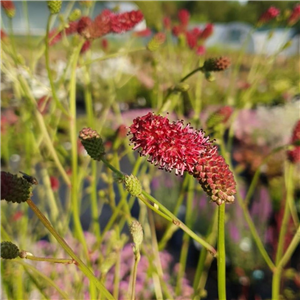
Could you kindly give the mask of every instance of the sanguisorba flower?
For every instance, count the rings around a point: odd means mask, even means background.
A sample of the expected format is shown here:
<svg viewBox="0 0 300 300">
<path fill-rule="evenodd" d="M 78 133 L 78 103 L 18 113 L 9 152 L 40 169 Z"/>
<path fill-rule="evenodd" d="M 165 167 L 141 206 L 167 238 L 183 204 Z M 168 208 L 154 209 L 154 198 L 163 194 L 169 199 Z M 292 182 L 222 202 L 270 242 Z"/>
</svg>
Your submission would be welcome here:
<svg viewBox="0 0 300 300">
<path fill-rule="evenodd" d="M 288 158 L 292 163 L 299 163 L 300 161 L 300 146 L 298 143 L 300 143 L 300 119 L 296 124 L 294 128 L 291 140 L 291 143 L 297 143 L 294 147 L 293 149 L 287 152 Z"/>
<path fill-rule="evenodd" d="M 209 137 L 205 137 L 204 132 L 193 129 L 190 124 L 184 125 L 182 120 L 170 123 L 167 117 L 160 116 L 149 112 L 147 115 L 134 119 L 132 124 L 129 128 L 131 136 L 130 141 L 134 145 L 133 150 L 140 148 L 139 152 L 141 156 L 149 156 L 148 160 L 155 165 L 158 165 L 160 169 L 164 169 L 171 172 L 174 168 L 177 175 L 182 175 L 186 171 L 192 173 L 197 160 L 201 153 L 210 153 L 212 154 L 216 152 L 216 148 L 210 140 Z"/>
<path fill-rule="evenodd" d="M 289 26 L 291 26 L 295 24 L 300 18 L 300 4 L 297 4 L 294 8 L 287 22 Z"/>
<path fill-rule="evenodd" d="M 14 1 L 9 0 L 7 1 L 1 1 L 1 5 L 4 10 L 5 14 L 10 18 L 13 18 L 15 14 L 15 6 L 13 2 Z"/>
<path fill-rule="evenodd" d="M 133 136 L 129 139 L 134 146 L 133 150 L 139 149 L 140 155 L 148 157 L 148 161 L 167 171 L 172 171 L 174 168 L 177 175 L 182 175 L 186 171 L 195 177 L 199 182 L 204 190 L 210 197 L 215 202 L 220 205 L 225 202 L 230 203 L 234 201 L 235 187 L 235 183 L 233 175 L 223 157 L 217 153 L 217 148 L 209 138 L 205 136 L 204 132 L 193 129 L 190 124 L 184 125 L 182 120 L 170 123 L 167 117 L 148 113 L 147 115 L 134 119 L 132 124 L 129 128 L 129 133 Z"/>
<path fill-rule="evenodd" d="M 270 8 L 261 15 L 258 21 L 259 24 L 261 25 L 266 23 L 270 21 L 278 16 L 280 12 L 280 10 L 275 7 L 271 6 Z"/>
</svg>

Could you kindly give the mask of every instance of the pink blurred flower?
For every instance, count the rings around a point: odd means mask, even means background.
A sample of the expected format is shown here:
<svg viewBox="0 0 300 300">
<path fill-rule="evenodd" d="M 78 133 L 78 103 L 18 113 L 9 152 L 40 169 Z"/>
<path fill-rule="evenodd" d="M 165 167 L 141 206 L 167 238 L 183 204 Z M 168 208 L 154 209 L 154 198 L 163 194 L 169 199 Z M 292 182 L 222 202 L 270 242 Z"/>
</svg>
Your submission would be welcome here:
<svg viewBox="0 0 300 300">
<path fill-rule="evenodd" d="M 51 187 L 54 192 L 57 192 L 59 188 L 60 185 L 59 182 L 58 178 L 54 176 L 50 176 L 50 181 Z"/>
<path fill-rule="evenodd" d="M 181 26 L 186 27 L 187 27 L 188 24 L 190 19 L 190 15 L 188 11 L 186 9 L 183 9 L 179 10 L 178 14 L 178 18 Z"/>
<path fill-rule="evenodd" d="M 147 37 L 151 35 L 152 33 L 151 29 L 150 28 L 146 28 L 146 29 L 139 31 L 134 32 L 134 36 L 139 37 Z"/>
<path fill-rule="evenodd" d="M 290 26 L 294 24 L 299 20 L 300 16 L 300 4 L 296 4 L 288 20 L 288 25 Z"/>
<path fill-rule="evenodd" d="M 201 33 L 199 37 L 201 39 L 206 39 L 212 35 L 214 27 L 213 28 L 213 24 L 209 23 L 210 24 L 207 24 Z"/>
<path fill-rule="evenodd" d="M 298 144 L 293 146 L 294 148 L 294 149 L 287 152 L 288 159 L 293 163 L 299 163 L 300 161 L 300 145 L 298 145 L 300 142 L 300 119 L 296 124 L 294 128 L 293 133 L 291 139 L 291 143 L 295 143 L 297 142 Z"/>
<path fill-rule="evenodd" d="M 83 54 L 91 48 L 91 43 L 93 43 L 89 40 L 86 40 L 82 46 L 80 53 L 81 54 Z"/>
<path fill-rule="evenodd" d="M 201 56 L 205 54 L 206 50 L 205 46 L 201 45 L 197 47 L 196 52 L 197 55 Z"/>
<path fill-rule="evenodd" d="M 279 15 L 280 11 L 280 10 L 275 7 L 271 6 L 268 10 L 261 15 L 258 21 L 260 24 L 264 24 L 275 18 Z"/>
<path fill-rule="evenodd" d="M 168 17 L 164 17 L 163 19 L 163 23 L 164 27 L 166 30 L 170 30 L 171 28 L 171 19 Z"/>
<path fill-rule="evenodd" d="M 108 48 L 108 40 L 106 38 L 102 38 L 101 42 L 101 46 L 104 51 L 106 51 Z"/>
</svg>

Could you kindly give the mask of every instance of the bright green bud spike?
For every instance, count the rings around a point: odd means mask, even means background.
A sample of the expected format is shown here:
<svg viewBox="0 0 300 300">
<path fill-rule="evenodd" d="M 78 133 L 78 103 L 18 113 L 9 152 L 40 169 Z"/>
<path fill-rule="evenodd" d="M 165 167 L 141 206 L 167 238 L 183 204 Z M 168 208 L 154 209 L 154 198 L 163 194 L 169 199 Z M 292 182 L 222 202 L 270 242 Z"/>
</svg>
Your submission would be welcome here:
<svg viewBox="0 0 300 300">
<path fill-rule="evenodd" d="M 138 197 L 142 192 L 142 187 L 140 181 L 133 175 L 129 175 L 131 176 L 126 175 L 124 178 L 124 182 L 126 190 L 133 196 L 134 196 Z"/>
<path fill-rule="evenodd" d="M 1 258 L 6 259 L 13 259 L 19 256 L 19 250 L 17 246 L 11 242 L 7 241 L 3 241 L 5 242 L 1 242 Z"/>
<path fill-rule="evenodd" d="M 78 20 L 81 16 L 81 11 L 78 9 L 76 9 L 72 11 L 69 17 L 69 21 L 72 21 L 70 22 Z"/>
<path fill-rule="evenodd" d="M 53 0 L 51 1 L 47 1 L 47 4 L 51 14 L 56 14 L 60 12 L 62 4 L 62 1 L 57 0 Z"/>
<path fill-rule="evenodd" d="M 131 223 L 130 228 L 130 232 L 132 236 L 133 240 L 134 243 L 136 248 L 139 249 L 143 241 L 143 230 L 141 224 L 137 221 L 135 220 Z"/>
<path fill-rule="evenodd" d="M 79 136 L 81 142 L 88 154 L 95 160 L 100 160 L 101 158 L 105 153 L 103 142 L 100 136 L 96 131 L 91 129 L 92 128 L 84 128 L 80 131 Z"/>
</svg>

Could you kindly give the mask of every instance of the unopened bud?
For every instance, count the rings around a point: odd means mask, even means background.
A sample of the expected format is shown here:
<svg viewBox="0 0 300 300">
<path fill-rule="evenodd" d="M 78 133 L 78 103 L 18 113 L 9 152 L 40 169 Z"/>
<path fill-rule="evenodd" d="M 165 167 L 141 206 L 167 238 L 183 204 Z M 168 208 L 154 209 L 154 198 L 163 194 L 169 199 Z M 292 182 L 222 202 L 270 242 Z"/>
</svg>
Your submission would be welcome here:
<svg viewBox="0 0 300 300">
<path fill-rule="evenodd" d="M 148 44 L 147 47 L 147 49 L 151 51 L 155 51 L 159 49 L 161 45 L 165 42 L 166 36 L 164 33 L 159 33 L 155 34 Z"/>
<path fill-rule="evenodd" d="M 215 72 L 222 71 L 226 69 L 230 66 L 230 62 L 229 58 L 225 57 L 221 57 L 219 58 L 213 58 L 209 59 L 204 62 L 203 68 L 205 72 Z"/>
<path fill-rule="evenodd" d="M 60 12 L 62 4 L 62 1 L 58 0 L 50 0 L 52 1 L 47 1 L 47 4 L 51 14 L 56 14 Z"/>
<path fill-rule="evenodd" d="M 7 241 L 3 241 L 5 242 L 1 242 L 1 258 L 6 259 L 13 259 L 19 256 L 19 250 L 17 246 L 11 242 Z"/>
<path fill-rule="evenodd" d="M 81 16 L 81 11 L 78 9 L 76 9 L 72 11 L 68 19 L 69 19 L 70 23 L 71 22 L 78 20 Z"/>
<path fill-rule="evenodd" d="M 142 192 L 142 187 L 140 181 L 133 175 L 126 175 L 124 178 L 124 182 L 126 190 L 133 196 L 134 196 L 138 197 Z"/>
<path fill-rule="evenodd" d="M 96 131 L 91 129 L 92 128 L 84 128 L 80 131 L 79 136 L 81 142 L 88 154 L 95 160 L 100 160 L 101 158 L 105 153 L 103 142 L 100 136 Z"/>
<path fill-rule="evenodd" d="M 141 224 L 137 221 L 135 220 L 131 223 L 130 228 L 130 232 L 132 236 L 133 240 L 134 243 L 136 248 L 139 249 L 143 241 L 143 230 Z"/>
</svg>

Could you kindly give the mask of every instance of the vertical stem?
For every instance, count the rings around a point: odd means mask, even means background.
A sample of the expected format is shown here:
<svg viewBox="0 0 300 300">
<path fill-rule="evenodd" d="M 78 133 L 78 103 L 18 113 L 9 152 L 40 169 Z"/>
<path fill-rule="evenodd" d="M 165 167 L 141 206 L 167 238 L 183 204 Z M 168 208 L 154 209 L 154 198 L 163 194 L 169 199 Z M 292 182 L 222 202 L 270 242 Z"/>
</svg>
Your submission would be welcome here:
<svg viewBox="0 0 300 300">
<path fill-rule="evenodd" d="M 219 204 L 218 211 L 219 215 L 218 216 L 218 240 L 217 244 L 218 254 L 217 258 L 218 272 L 218 291 L 219 299 L 222 300 L 226 300 L 226 263 L 225 242 L 225 203 L 224 203 L 220 205 Z"/>
</svg>

